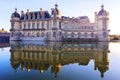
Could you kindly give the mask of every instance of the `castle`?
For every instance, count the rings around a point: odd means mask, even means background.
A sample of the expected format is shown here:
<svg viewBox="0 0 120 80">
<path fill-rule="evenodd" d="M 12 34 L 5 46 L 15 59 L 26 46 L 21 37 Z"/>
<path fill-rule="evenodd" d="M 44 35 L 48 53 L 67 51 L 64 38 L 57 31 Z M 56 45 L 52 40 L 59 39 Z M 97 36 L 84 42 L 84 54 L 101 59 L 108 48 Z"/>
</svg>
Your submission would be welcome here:
<svg viewBox="0 0 120 80">
<path fill-rule="evenodd" d="M 75 18 L 71 18 L 63 16 L 62 16 L 57 4 L 55 4 L 55 8 L 52 8 L 51 11 L 51 15 L 48 11 L 44 10 L 41 7 L 39 11 L 35 11 L 31 12 L 30 13 L 29 8 L 26 13 L 23 11 L 21 11 L 21 16 L 17 11 L 17 9 L 14 10 L 16 11 L 12 14 L 11 19 L 11 26 L 10 33 L 11 31 L 10 40 L 20 40 L 24 41 L 29 40 L 48 41 L 72 41 L 70 40 L 79 41 L 86 41 L 84 40 L 91 41 L 109 41 L 109 30 L 110 32 L 108 25 L 109 17 L 109 13 L 105 10 L 104 9 L 104 5 L 101 5 L 101 9 L 99 12 L 95 12 L 95 19 L 94 23 L 91 23 L 88 17 L 89 16 L 82 16 Z"/>
</svg>

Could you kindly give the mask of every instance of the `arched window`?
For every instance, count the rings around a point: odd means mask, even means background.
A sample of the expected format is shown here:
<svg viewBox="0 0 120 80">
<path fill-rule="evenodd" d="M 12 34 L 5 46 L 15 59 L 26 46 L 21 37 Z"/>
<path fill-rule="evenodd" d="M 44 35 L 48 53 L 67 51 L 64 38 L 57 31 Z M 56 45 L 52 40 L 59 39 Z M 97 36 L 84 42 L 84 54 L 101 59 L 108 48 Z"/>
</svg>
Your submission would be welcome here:
<svg viewBox="0 0 120 80">
<path fill-rule="evenodd" d="M 47 29 L 49 29 L 49 21 L 47 21 Z"/>
</svg>

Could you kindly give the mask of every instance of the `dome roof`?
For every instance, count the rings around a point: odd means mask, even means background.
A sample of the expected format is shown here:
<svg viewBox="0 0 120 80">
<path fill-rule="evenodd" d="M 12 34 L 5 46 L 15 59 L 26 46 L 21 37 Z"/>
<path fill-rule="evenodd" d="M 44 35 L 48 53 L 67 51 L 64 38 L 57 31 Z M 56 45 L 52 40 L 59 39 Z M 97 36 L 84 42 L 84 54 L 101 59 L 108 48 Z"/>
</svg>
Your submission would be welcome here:
<svg viewBox="0 0 120 80">
<path fill-rule="evenodd" d="M 17 17 L 15 18 L 20 18 L 20 14 L 16 11 L 18 10 L 16 8 L 15 11 L 12 15 L 12 18 Z"/>
<path fill-rule="evenodd" d="M 16 12 L 13 13 L 14 17 L 20 18 L 20 14 Z"/>
<path fill-rule="evenodd" d="M 104 9 L 104 5 L 101 5 L 101 9 L 98 13 L 99 16 L 103 15 L 107 15 L 107 11 L 105 10 Z"/>
</svg>

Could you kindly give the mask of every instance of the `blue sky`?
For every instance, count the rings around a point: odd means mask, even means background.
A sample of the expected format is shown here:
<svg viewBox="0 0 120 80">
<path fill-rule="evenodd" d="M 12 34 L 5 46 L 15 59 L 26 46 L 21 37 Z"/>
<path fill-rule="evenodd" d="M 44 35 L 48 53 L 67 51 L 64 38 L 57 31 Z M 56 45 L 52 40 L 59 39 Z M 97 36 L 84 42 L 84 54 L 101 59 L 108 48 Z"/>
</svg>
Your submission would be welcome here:
<svg viewBox="0 0 120 80">
<path fill-rule="evenodd" d="M 120 15 L 120 0 L 102 0 L 104 1 L 100 0 L 57 0 L 57 2 L 59 6 L 59 8 L 63 16 L 75 17 L 82 16 L 88 16 L 90 19 L 92 23 L 94 20 L 94 12 L 97 11 L 97 12 L 102 8 L 100 7 L 102 3 L 103 2 L 105 9 L 105 10 L 109 11 L 110 15 L 110 21 L 109 26 L 111 30 L 111 34 L 119 34 L 120 32 L 119 30 L 120 24 L 119 25 L 120 21 L 119 23 Z M 30 9 L 30 11 L 39 11 L 40 8 L 44 8 L 42 9 L 47 10 L 50 12 L 51 8 L 53 8 L 55 3 L 56 3 L 56 0 L 0 0 L 0 29 L 3 28 L 7 30 L 9 30 L 11 25 L 10 24 L 10 19 L 11 15 L 14 11 L 14 10 L 17 6 L 19 14 L 23 9 L 26 13 L 27 9 Z"/>
</svg>

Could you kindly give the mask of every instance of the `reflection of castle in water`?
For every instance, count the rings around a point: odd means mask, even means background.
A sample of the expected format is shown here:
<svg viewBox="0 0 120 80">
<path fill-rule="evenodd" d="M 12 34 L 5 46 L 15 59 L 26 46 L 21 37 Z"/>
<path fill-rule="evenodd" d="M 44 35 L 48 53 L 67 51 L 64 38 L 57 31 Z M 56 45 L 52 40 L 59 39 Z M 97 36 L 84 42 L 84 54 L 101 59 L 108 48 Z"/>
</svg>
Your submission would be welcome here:
<svg viewBox="0 0 120 80">
<path fill-rule="evenodd" d="M 4 50 L 3 49 L 3 48 L 8 47 L 10 46 L 9 41 L 0 41 L 0 49 Z"/>
<path fill-rule="evenodd" d="M 106 42 L 95 43 L 87 44 L 89 43 L 84 44 L 80 44 L 74 43 L 75 44 L 64 43 L 54 42 L 46 43 L 34 42 L 36 43 L 28 42 L 11 42 L 11 50 L 10 48 L 11 56 L 11 65 L 17 72 L 17 68 L 21 65 L 21 70 L 27 69 L 28 73 L 30 70 L 31 69 L 40 70 L 40 73 L 42 73 L 50 67 L 51 67 L 51 72 L 55 74 L 56 77 L 58 73 L 63 65 L 69 64 L 72 63 L 79 63 L 79 65 L 88 65 L 89 61 L 92 59 L 94 59 L 94 67 L 95 71 L 97 68 L 101 73 L 101 77 L 103 77 L 105 72 L 107 71 L 109 67 L 108 52 L 108 43 Z"/>
</svg>

